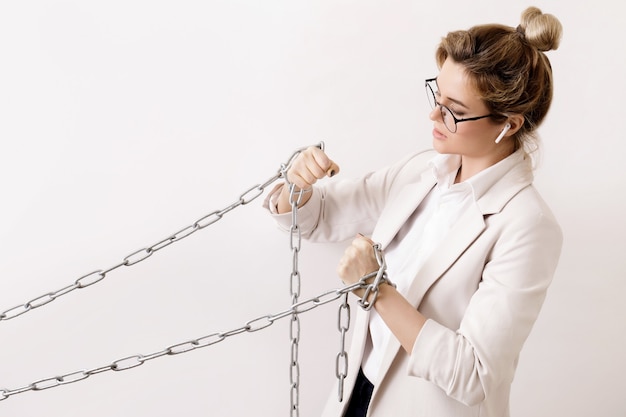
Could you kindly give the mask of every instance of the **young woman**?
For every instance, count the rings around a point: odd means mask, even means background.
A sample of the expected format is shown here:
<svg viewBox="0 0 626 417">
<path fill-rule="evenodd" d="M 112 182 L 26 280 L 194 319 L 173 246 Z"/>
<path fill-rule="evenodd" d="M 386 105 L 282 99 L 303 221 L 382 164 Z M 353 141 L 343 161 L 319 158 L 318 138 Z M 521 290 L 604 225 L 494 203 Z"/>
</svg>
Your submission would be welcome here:
<svg viewBox="0 0 626 417">
<path fill-rule="evenodd" d="M 505 417 L 509 415 L 509 394 L 519 355 L 540 310 L 559 258 L 562 241 L 561 228 L 534 187 L 530 156 L 537 127 L 542 123 L 552 100 L 552 71 L 544 52 L 558 47 L 562 29 L 558 19 L 533 7 L 524 11 L 518 28 L 490 24 L 447 34 L 437 49 L 436 58 L 440 71 L 436 78 L 426 80 L 426 95 L 433 108 L 429 116 L 433 123 L 433 151 L 416 153 L 387 168 L 373 172 L 359 179 L 338 181 L 317 186 L 316 181 L 339 172 L 339 166 L 318 148 L 307 149 L 294 161 L 286 176 L 289 183 L 306 190 L 297 212 L 303 237 L 317 241 L 339 241 L 354 238 L 338 265 L 338 274 L 346 285 L 379 268 L 372 245 L 375 241 L 383 247 L 389 282 L 381 283 L 372 310 L 360 310 L 355 320 L 345 392 L 350 393 L 349 399 L 340 403 L 334 394 L 329 400 L 323 416 L 455 416 Z M 291 221 L 288 187 L 281 184 L 269 194 L 265 204 L 287 231 Z"/>
</svg>

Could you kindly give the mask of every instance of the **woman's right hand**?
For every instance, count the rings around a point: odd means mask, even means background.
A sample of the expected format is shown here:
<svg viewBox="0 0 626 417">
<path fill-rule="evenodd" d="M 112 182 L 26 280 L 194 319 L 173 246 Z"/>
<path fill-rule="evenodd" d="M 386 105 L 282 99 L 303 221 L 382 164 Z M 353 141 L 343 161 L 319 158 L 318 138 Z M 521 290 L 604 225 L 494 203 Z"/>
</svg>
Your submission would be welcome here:
<svg viewBox="0 0 626 417">
<path fill-rule="evenodd" d="M 318 147 L 312 146 L 298 154 L 287 171 L 286 176 L 287 181 L 297 187 L 296 191 L 309 189 L 320 179 L 336 175 L 340 169 L 338 165 L 327 156 L 325 152 Z M 283 186 L 283 188 L 277 204 L 278 212 L 283 213 L 290 211 L 291 207 L 289 196 L 289 186 Z M 305 193 L 302 197 L 300 206 L 306 203 L 310 197 L 311 193 Z"/>
<path fill-rule="evenodd" d="M 286 175 L 289 183 L 293 183 L 300 189 L 308 189 L 319 180 L 327 176 L 331 177 L 335 175 L 339 172 L 339 166 L 326 155 L 325 152 L 318 147 L 312 146 L 301 152 L 292 163 Z"/>
</svg>

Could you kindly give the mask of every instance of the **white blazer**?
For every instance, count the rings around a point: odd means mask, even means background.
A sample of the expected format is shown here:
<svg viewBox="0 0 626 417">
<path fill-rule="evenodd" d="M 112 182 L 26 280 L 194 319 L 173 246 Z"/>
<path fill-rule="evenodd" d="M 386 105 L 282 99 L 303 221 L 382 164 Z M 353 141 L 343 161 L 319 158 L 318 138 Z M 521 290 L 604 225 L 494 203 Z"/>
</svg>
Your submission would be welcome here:
<svg viewBox="0 0 626 417">
<path fill-rule="evenodd" d="M 395 338 L 391 337 L 385 352 L 378 382 L 373 392 L 368 415 L 386 417 L 422 416 L 435 417 L 509 417 L 509 394 L 520 352 L 539 313 L 558 261 L 562 244 L 562 232 L 550 210 L 532 185 L 533 175 L 529 158 L 520 158 L 518 162 L 504 175 L 466 212 L 432 252 L 413 280 L 405 298 L 428 318 L 409 356 Z M 315 187 L 308 203 L 299 209 L 298 218 L 303 237 L 316 241 L 340 241 L 353 238 L 356 233 L 372 233 L 372 239 L 386 247 L 436 182 L 428 163 L 436 153 L 427 151 L 408 156 L 393 166 L 371 173 L 358 180 L 331 181 Z M 345 392 L 351 393 L 362 359 L 368 330 L 369 314 L 359 308 L 354 322 Z M 349 399 L 338 403 L 335 386 L 322 413 L 324 417 L 341 417 Z M 289 230 L 291 214 L 274 215 L 282 229 Z"/>
</svg>

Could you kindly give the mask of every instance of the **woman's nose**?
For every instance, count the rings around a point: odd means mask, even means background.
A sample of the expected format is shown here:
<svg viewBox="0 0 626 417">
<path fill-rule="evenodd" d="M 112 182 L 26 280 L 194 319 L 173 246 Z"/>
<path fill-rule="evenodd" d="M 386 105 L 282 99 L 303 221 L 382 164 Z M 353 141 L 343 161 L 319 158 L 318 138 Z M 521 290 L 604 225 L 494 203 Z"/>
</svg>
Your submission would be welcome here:
<svg viewBox="0 0 626 417">
<path fill-rule="evenodd" d="M 441 121 L 442 115 L 441 116 L 441 111 L 439 105 L 436 105 L 431 111 L 429 114 L 429 116 L 430 120 L 435 121 Z"/>
</svg>

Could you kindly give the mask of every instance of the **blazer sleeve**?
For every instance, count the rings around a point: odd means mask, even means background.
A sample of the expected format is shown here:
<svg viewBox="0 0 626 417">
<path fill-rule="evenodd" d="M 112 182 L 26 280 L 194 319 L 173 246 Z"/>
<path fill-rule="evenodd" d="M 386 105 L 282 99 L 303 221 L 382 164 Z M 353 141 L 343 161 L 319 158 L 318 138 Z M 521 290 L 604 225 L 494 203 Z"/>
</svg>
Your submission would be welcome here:
<svg viewBox="0 0 626 417">
<path fill-rule="evenodd" d="M 512 202 L 509 213 L 499 220 L 493 219 L 496 224 L 486 226 L 498 229 L 493 235 L 494 243 L 490 243 L 478 289 L 471 297 L 458 329 L 450 329 L 429 318 L 417 337 L 409 361 L 408 375 L 421 377 L 439 386 L 451 397 L 467 405 L 475 405 L 512 382 L 519 354 L 538 316 L 557 265 L 562 245 L 562 232 L 546 205 L 528 204 L 529 200 L 522 197 L 522 201 Z M 531 195 L 530 201 L 536 202 L 534 187 L 525 189 L 526 196 Z M 450 270 L 446 273 L 464 273 Z"/>
<path fill-rule="evenodd" d="M 331 180 L 322 185 L 315 185 L 312 189 L 312 196 L 306 204 L 297 210 L 297 218 L 302 237 L 314 242 L 337 242 L 353 238 L 356 233 L 371 234 L 390 195 L 394 193 L 408 181 L 415 180 L 428 165 L 428 161 L 434 156 L 434 151 L 428 150 L 406 156 L 393 165 L 369 173 L 358 179 Z M 284 231 L 290 231 L 292 219 L 291 212 L 282 214 L 272 214 L 279 228 Z M 278 184 L 265 199 L 264 206 L 268 211 L 272 200 L 281 190 L 284 184 Z"/>
</svg>

